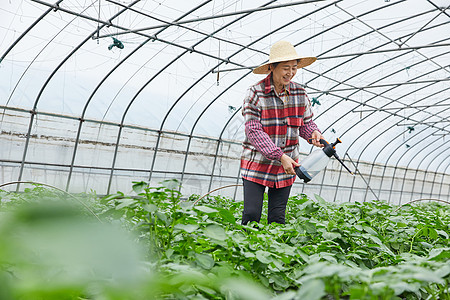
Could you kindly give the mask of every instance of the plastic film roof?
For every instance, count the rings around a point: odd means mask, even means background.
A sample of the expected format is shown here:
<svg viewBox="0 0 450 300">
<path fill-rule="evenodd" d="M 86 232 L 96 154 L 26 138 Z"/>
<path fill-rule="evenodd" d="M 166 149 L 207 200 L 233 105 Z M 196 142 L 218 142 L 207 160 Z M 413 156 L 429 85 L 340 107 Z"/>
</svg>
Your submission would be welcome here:
<svg viewBox="0 0 450 300">
<path fill-rule="evenodd" d="M 338 149 L 340 156 L 376 163 L 396 165 L 448 173 L 450 162 L 449 136 L 450 128 L 450 2 L 441 0 L 293 1 L 188 1 L 162 0 L 156 1 L 82 0 L 28 0 L 24 1 L 3 1 L 0 10 L 0 105 L 4 113 L 9 109 L 68 116 L 82 121 L 88 119 L 183 133 L 239 142 L 243 139 L 243 123 L 240 107 L 247 88 L 264 77 L 250 73 L 251 69 L 267 61 L 270 47 L 275 41 L 286 40 L 293 43 L 301 56 L 315 56 L 319 59 L 309 67 L 299 70 L 294 80 L 304 85 L 312 103 L 316 122 L 328 141 L 340 136 L 343 142 Z M 302 141 L 303 151 L 309 151 L 311 147 Z"/>
</svg>

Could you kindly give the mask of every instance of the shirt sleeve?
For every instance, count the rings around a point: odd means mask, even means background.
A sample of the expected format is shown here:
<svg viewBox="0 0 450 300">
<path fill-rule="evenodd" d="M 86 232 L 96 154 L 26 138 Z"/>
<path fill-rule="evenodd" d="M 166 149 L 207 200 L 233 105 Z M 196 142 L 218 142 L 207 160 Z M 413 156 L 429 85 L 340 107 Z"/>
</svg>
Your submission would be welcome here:
<svg viewBox="0 0 450 300">
<path fill-rule="evenodd" d="M 242 114 L 244 118 L 245 126 L 245 132 L 249 142 L 254 146 L 256 150 L 260 152 L 264 157 L 270 160 L 280 160 L 283 153 L 280 147 L 276 146 L 267 133 L 263 129 L 262 125 L 260 121 L 261 114 L 261 110 L 258 104 L 258 98 L 254 89 L 255 88 L 250 88 L 244 101 L 242 109 Z"/>
<path fill-rule="evenodd" d="M 313 107 L 312 106 L 309 99 L 307 95 L 305 94 L 306 105 L 303 119 L 304 123 L 303 125 L 299 127 L 299 135 L 304 139 L 308 141 L 308 143 L 312 143 L 308 140 L 311 138 L 312 133 L 316 130 L 320 132 L 321 132 L 318 128 L 314 121 L 312 120 L 313 114 L 311 107 Z"/>
</svg>

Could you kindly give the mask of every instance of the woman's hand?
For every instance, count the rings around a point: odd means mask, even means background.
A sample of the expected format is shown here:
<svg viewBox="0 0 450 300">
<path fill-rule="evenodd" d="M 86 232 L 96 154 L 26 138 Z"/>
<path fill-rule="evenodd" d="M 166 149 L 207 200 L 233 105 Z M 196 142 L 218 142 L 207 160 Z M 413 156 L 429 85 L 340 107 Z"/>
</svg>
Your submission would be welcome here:
<svg viewBox="0 0 450 300">
<path fill-rule="evenodd" d="M 320 132 L 316 130 L 314 130 L 311 136 L 311 141 L 314 146 L 319 147 L 324 147 L 324 145 L 320 143 L 320 139 L 324 139 L 324 138 Z"/>
<path fill-rule="evenodd" d="M 296 162 L 290 157 L 285 154 L 284 153 L 281 157 L 281 162 L 283 167 L 286 174 L 295 175 L 296 175 L 295 171 L 294 170 L 294 166 L 300 166 L 300 164 Z"/>
</svg>

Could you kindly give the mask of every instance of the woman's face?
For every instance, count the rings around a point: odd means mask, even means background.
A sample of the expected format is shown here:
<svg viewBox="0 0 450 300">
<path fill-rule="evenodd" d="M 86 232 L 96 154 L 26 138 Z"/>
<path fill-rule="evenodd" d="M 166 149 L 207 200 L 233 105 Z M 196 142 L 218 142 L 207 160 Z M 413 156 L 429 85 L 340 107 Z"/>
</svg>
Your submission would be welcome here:
<svg viewBox="0 0 450 300">
<path fill-rule="evenodd" d="M 297 60 L 293 60 L 289 61 L 281 62 L 273 69 L 273 79 L 275 86 L 286 85 L 288 84 L 295 75 L 297 71 Z"/>
</svg>

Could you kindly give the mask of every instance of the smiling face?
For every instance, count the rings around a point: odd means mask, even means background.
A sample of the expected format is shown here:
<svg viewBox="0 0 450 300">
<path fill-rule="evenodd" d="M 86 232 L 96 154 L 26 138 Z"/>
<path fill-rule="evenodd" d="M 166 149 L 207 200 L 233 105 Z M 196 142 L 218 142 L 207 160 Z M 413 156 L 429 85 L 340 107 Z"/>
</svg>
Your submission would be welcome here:
<svg viewBox="0 0 450 300">
<path fill-rule="evenodd" d="M 287 61 L 278 63 L 274 69 L 272 70 L 273 74 L 273 78 L 274 84 L 278 92 L 280 92 L 283 86 L 287 85 L 295 75 L 297 71 L 298 60 L 291 60 L 291 61 Z"/>
</svg>

